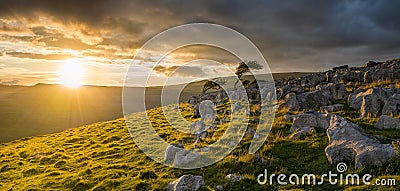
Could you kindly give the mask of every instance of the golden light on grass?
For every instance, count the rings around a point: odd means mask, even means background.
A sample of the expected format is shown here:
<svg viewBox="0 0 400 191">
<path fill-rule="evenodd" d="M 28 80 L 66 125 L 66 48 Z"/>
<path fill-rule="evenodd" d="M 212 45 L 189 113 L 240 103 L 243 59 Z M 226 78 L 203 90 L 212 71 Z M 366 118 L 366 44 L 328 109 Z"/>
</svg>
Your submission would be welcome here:
<svg viewBox="0 0 400 191">
<path fill-rule="evenodd" d="M 77 88 L 81 86 L 82 85 L 85 73 L 84 67 L 80 59 L 74 58 L 70 58 L 72 59 L 65 60 L 64 64 L 62 66 L 59 71 L 60 79 L 60 83 L 64 85 L 65 86 L 72 88 Z"/>
</svg>

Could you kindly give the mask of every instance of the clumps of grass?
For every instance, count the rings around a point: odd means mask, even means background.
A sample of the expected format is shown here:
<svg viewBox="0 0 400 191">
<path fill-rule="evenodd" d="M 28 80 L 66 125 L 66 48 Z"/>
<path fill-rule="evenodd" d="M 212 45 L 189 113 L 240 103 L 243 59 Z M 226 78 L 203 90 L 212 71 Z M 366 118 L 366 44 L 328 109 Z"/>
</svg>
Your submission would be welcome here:
<svg viewBox="0 0 400 191">
<path fill-rule="evenodd" d="M 51 138 L 45 136 L 16 141 L 0 147 L 0 190 L 25 190 L 29 189 L 48 190 L 165 190 L 170 182 L 185 174 L 202 175 L 207 183 L 203 190 L 214 190 L 216 185 L 223 185 L 225 190 L 242 190 L 246 189 L 255 190 L 327 190 L 350 189 L 355 187 L 334 186 L 326 184 L 320 186 L 286 185 L 258 185 L 256 177 L 266 169 L 271 173 L 295 173 L 299 174 L 308 173 L 320 174 L 335 170 L 335 166 L 328 163 L 324 150 L 328 143 L 325 129 L 317 128 L 309 134 L 299 139 L 288 139 L 291 122 L 285 121 L 282 117 L 289 111 L 279 110 L 276 114 L 274 123 L 266 142 L 256 155 L 249 154 L 248 150 L 252 140 L 251 136 L 244 137 L 234 151 L 217 163 L 204 168 L 189 170 L 176 169 L 164 166 L 150 159 L 136 146 L 131 138 L 123 119 L 119 119 L 109 122 L 102 122 L 51 135 Z M 193 136 L 173 129 L 164 116 L 161 107 L 147 111 L 150 121 L 156 131 L 168 142 L 173 143 L 180 142 L 185 144 L 185 148 L 190 148 L 193 143 Z M 377 130 L 372 126 L 377 119 L 358 119 L 359 112 L 345 109 L 342 114 L 357 123 L 369 133 L 396 136 L 400 135 L 386 130 Z M 367 169 L 376 177 L 398 175 L 399 164 L 395 161 L 384 166 Z M 219 124 L 213 136 L 204 140 L 200 145 L 201 147 L 211 144 L 224 134 L 229 122 Z M 192 118 L 193 108 L 188 104 L 180 104 L 179 108 L 182 116 L 191 123 L 199 119 Z M 235 183 L 225 180 L 225 176 L 231 173 L 246 176 L 245 180 Z M 132 119 L 142 128 L 150 123 L 139 114 L 132 114 Z M 220 111 L 230 107 L 228 103 L 217 108 L 218 118 L 228 117 Z M 257 120 L 249 120 L 249 127 L 255 128 Z M 39 158 L 43 155 L 52 162 L 40 162 Z M 350 166 L 349 173 L 361 171 Z"/>
<path fill-rule="evenodd" d="M 158 178 L 158 177 L 154 171 L 150 170 L 145 170 L 147 171 L 140 172 L 139 178 L 142 179 L 154 179 Z"/>
</svg>

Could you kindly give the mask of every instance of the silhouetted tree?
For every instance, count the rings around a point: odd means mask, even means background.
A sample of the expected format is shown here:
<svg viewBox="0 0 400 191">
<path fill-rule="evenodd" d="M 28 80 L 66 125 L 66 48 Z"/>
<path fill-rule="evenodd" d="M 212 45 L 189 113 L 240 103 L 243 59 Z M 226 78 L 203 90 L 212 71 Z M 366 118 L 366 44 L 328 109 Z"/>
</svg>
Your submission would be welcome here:
<svg viewBox="0 0 400 191">
<path fill-rule="evenodd" d="M 264 67 L 256 61 L 248 61 L 247 63 L 243 62 L 239 63 L 238 67 L 236 69 L 235 75 L 236 74 L 238 78 L 239 79 L 235 82 L 234 87 L 235 88 L 237 87 L 237 83 L 241 80 L 243 75 L 249 72 L 250 72 L 251 69 L 258 70 L 262 69 Z"/>
</svg>

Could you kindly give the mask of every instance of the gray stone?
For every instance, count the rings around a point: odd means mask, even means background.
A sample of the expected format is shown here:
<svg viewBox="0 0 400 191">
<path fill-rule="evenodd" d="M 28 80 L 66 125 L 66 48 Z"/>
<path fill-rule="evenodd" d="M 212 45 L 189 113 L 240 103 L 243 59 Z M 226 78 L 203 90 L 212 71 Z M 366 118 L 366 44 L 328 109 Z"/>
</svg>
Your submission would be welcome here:
<svg viewBox="0 0 400 191">
<path fill-rule="evenodd" d="M 320 108 L 320 110 L 328 113 L 331 112 L 342 111 L 344 106 L 342 105 L 344 104 L 333 104 L 335 105 L 324 106 Z"/>
<path fill-rule="evenodd" d="M 385 102 L 388 97 L 388 92 L 383 88 L 379 87 L 377 88 L 373 88 L 368 90 L 364 93 L 362 102 L 361 107 L 361 118 L 368 117 L 377 117 L 381 115 L 382 114 L 382 110 L 385 104 Z"/>
<path fill-rule="evenodd" d="M 290 139 L 294 139 L 299 137 L 303 135 L 305 135 L 312 131 L 313 128 L 309 127 L 301 127 L 301 128 L 294 132 L 289 136 Z"/>
<path fill-rule="evenodd" d="M 355 109 L 361 109 L 363 97 L 366 90 L 364 89 L 360 89 L 360 88 L 356 90 L 357 91 L 353 93 L 348 96 L 348 99 L 349 107 Z"/>
<path fill-rule="evenodd" d="M 199 155 L 199 153 L 193 153 L 187 150 L 183 149 L 177 152 L 176 151 L 175 157 L 173 162 L 174 166 L 180 166 L 188 164 L 194 161 Z"/>
<path fill-rule="evenodd" d="M 184 175 L 174 181 L 170 183 L 169 184 L 167 190 L 170 191 L 195 191 L 199 189 L 204 186 L 206 185 L 202 176 L 197 176 L 189 174 L 190 175 Z"/>
<path fill-rule="evenodd" d="M 293 115 L 287 114 L 282 117 L 287 121 L 293 121 L 296 116 L 297 115 Z"/>
<path fill-rule="evenodd" d="M 332 164 L 336 164 L 342 162 L 355 161 L 355 168 L 360 168 L 370 166 L 380 166 L 390 159 L 395 155 L 395 150 L 391 144 L 381 144 L 376 138 L 368 136 L 362 129 L 355 124 L 349 121 L 344 118 L 337 115 L 332 115 L 330 122 L 330 126 L 327 131 L 327 133 L 329 140 L 329 144 L 326 148 L 325 151 L 328 161 Z"/>
<path fill-rule="evenodd" d="M 382 110 L 382 114 L 385 115 L 396 115 L 400 114 L 400 94 L 394 94 L 386 100 L 385 104 Z"/>
<path fill-rule="evenodd" d="M 180 143 L 176 144 L 172 144 L 168 145 L 165 151 L 165 158 L 166 162 L 173 162 L 173 161 L 175 158 L 176 153 L 179 152 L 179 151 L 184 149 L 184 145 Z"/>
<path fill-rule="evenodd" d="M 285 96 L 285 102 L 284 107 L 288 109 L 290 111 L 296 111 L 300 109 L 300 106 L 295 93 L 290 93 Z"/>
<path fill-rule="evenodd" d="M 400 129 L 400 119 L 396 119 L 386 115 L 382 115 L 379 119 L 377 123 L 375 124 L 375 128 L 382 129 L 386 129 L 391 128 L 396 129 Z"/>
<path fill-rule="evenodd" d="M 298 115 L 294 118 L 294 120 L 292 126 L 290 130 L 290 132 L 293 132 L 302 130 L 303 127 L 317 127 L 317 119 L 315 114 L 313 113 L 303 113 Z"/>
<path fill-rule="evenodd" d="M 316 90 L 314 91 L 308 92 L 301 94 L 297 95 L 297 99 L 299 103 L 301 109 L 310 109 L 319 108 L 323 106 L 329 105 L 332 99 L 332 97 L 329 91 L 323 90 Z"/>
<path fill-rule="evenodd" d="M 233 174 L 229 174 L 224 178 L 231 181 L 232 182 L 237 182 L 244 179 L 246 178 L 244 176 L 240 176 Z"/>
<path fill-rule="evenodd" d="M 329 127 L 330 114 L 322 114 L 318 112 L 312 111 L 308 111 L 310 112 L 307 112 L 297 115 L 294 119 L 290 132 L 293 132 L 302 130 L 303 127 L 321 127 L 325 129 Z"/>
<path fill-rule="evenodd" d="M 223 186 L 222 185 L 218 185 L 214 187 L 216 188 L 214 189 L 219 190 L 223 190 Z"/>
</svg>

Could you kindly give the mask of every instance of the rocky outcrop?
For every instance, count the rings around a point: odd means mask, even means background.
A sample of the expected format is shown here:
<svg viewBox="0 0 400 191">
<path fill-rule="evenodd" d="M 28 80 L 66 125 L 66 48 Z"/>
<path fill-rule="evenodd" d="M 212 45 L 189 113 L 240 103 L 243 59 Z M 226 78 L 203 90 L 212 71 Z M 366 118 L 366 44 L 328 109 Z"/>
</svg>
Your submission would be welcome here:
<svg viewBox="0 0 400 191">
<path fill-rule="evenodd" d="M 400 94 L 396 94 L 398 93 L 394 94 L 386 100 L 384 107 L 382 109 L 382 114 L 385 115 L 396 115 L 400 114 Z"/>
<path fill-rule="evenodd" d="M 382 115 L 379 119 L 377 123 L 375 124 L 375 128 L 382 129 L 386 129 L 391 128 L 396 129 L 400 129 L 400 119 L 393 118 L 389 116 L 385 115 Z"/>
<path fill-rule="evenodd" d="M 179 178 L 176 180 L 170 183 L 169 184 L 167 190 L 170 191 L 194 191 L 198 190 L 205 185 L 205 184 L 204 180 L 202 176 L 196 176 L 192 175 L 188 174 L 190 175 L 184 175 Z"/>
<path fill-rule="evenodd" d="M 354 88 L 355 84 L 360 84 L 383 81 L 392 81 L 400 79 L 400 59 L 394 59 L 381 62 L 375 62 L 371 61 L 367 63 L 362 67 L 339 66 L 325 72 L 315 73 L 296 78 L 275 80 L 275 93 L 273 86 L 262 86 L 261 90 L 258 89 L 258 84 L 253 82 L 243 91 L 232 90 L 211 92 L 197 96 L 192 96 L 188 102 L 192 104 L 195 110 L 194 117 L 200 117 L 199 107 L 201 102 L 205 100 L 211 100 L 217 106 L 224 103 L 229 99 L 236 100 L 248 100 L 252 104 L 259 104 L 262 97 L 274 102 L 275 98 L 279 100 L 285 99 L 284 103 L 276 107 L 279 109 L 286 108 L 292 111 L 315 109 L 319 109 L 320 107 L 329 106 L 337 100 L 347 99 L 349 103 L 350 108 L 361 110 L 361 117 L 377 117 L 383 114 L 399 114 L 399 108 L 397 104 L 400 97 L 392 95 L 395 93 L 400 94 L 400 90 L 389 90 L 377 87 L 368 90 L 360 89 L 354 90 L 354 93 L 349 94 L 345 85 L 342 84 L 347 84 L 349 88 Z M 328 112 L 335 111 L 335 108 L 328 107 L 323 109 Z M 310 88 L 312 91 L 305 91 Z"/>
<path fill-rule="evenodd" d="M 311 109 L 318 108 L 329 105 L 332 101 L 339 100 L 343 99 L 347 97 L 348 93 L 345 86 L 341 84 L 336 84 L 330 83 L 328 84 L 318 85 L 314 91 L 308 92 L 298 95 L 297 94 L 297 99 L 299 103 L 301 109 Z"/>
<path fill-rule="evenodd" d="M 356 167 L 359 168 L 369 166 L 380 166 L 386 162 L 394 156 L 395 156 L 395 150 L 391 144 L 381 144 L 378 140 L 373 137 L 368 136 L 362 129 L 355 124 L 349 121 L 344 118 L 337 115 L 332 115 L 329 128 L 327 129 L 327 133 L 329 140 L 329 144 L 326 148 L 325 151 L 327 158 L 330 163 L 335 164 L 342 162 L 354 162 Z"/>
</svg>

